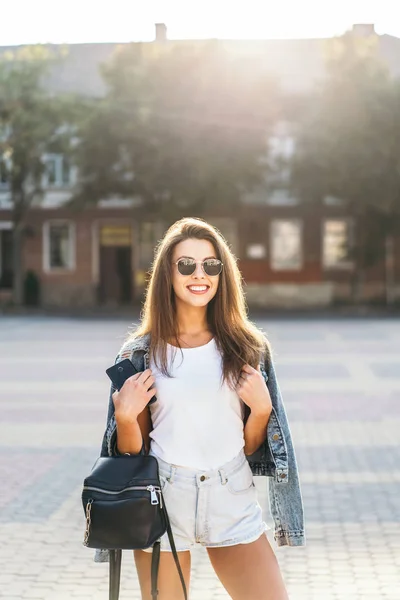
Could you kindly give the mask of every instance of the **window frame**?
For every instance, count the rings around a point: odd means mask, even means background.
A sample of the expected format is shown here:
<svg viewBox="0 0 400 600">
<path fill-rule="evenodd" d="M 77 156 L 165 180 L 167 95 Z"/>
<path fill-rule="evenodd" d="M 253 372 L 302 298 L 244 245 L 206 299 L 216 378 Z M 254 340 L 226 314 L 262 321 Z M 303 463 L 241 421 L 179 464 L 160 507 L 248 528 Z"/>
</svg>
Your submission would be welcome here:
<svg viewBox="0 0 400 600">
<path fill-rule="evenodd" d="M 69 188 L 73 186 L 74 182 L 74 178 L 73 169 L 71 163 L 69 163 L 68 159 L 64 154 L 58 153 L 47 153 L 43 155 L 44 170 L 42 176 L 42 187 L 45 189 L 54 189 Z M 56 182 L 49 182 L 49 176 L 47 170 L 47 162 L 50 160 L 54 160 L 55 164 Z M 63 180 L 63 175 L 64 161 L 67 161 L 69 164 L 69 182 L 65 183 Z"/>
<path fill-rule="evenodd" d="M 76 270 L 76 224 L 72 221 L 68 219 L 51 219 L 43 223 L 43 262 L 42 266 L 45 273 L 58 274 L 65 274 L 70 273 Z M 52 267 L 50 263 L 50 233 L 52 225 L 68 225 L 69 233 L 69 258 L 67 267 Z"/>
<path fill-rule="evenodd" d="M 338 221 L 347 223 L 348 229 L 349 244 L 350 248 L 354 247 L 355 237 L 355 222 L 353 218 L 345 216 L 341 217 L 327 217 L 322 218 L 321 225 L 321 266 L 324 271 L 343 270 L 350 270 L 354 268 L 354 259 L 348 259 L 339 264 L 332 265 L 325 263 L 325 224 L 330 221 Z"/>
<path fill-rule="evenodd" d="M 298 272 L 303 270 L 304 266 L 304 223 L 303 219 L 295 217 L 291 218 L 292 217 L 278 217 L 271 219 L 269 226 L 269 265 L 271 270 L 275 272 L 287 272 L 294 271 Z M 294 223 L 298 224 L 299 228 L 300 248 L 299 257 L 299 261 L 298 266 L 282 267 L 276 267 L 273 261 L 274 257 L 273 248 L 274 232 L 273 234 L 274 223 L 281 221 Z"/>
</svg>

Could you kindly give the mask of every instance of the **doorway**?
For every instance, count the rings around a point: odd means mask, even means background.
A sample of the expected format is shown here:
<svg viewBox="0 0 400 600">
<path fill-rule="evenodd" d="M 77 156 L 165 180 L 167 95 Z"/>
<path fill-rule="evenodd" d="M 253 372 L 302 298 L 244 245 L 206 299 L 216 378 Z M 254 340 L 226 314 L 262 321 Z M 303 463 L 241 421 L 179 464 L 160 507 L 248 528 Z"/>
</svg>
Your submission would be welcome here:
<svg viewBox="0 0 400 600">
<path fill-rule="evenodd" d="M 0 225 L 0 290 L 11 290 L 13 285 L 13 241 L 12 236 L 13 234 L 11 229 L 2 229 Z"/>
<path fill-rule="evenodd" d="M 133 295 L 132 285 L 133 281 L 132 272 L 132 231 L 130 226 L 109 225 L 100 227 L 99 246 L 99 303 L 115 306 L 123 304 L 127 304 L 131 302 Z"/>
</svg>

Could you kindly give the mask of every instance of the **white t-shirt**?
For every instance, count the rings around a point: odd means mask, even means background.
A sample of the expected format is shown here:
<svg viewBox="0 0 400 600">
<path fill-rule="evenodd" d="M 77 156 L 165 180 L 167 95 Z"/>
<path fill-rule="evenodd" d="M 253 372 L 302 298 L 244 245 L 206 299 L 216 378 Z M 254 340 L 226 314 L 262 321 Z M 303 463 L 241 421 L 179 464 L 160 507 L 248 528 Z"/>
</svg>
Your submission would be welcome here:
<svg viewBox="0 0 400 600">
<path fill-rule="evenodd" d="M 169 371 L 173 377 L 169 378 L 163 375 L 156 367 L 153 360 L 149 362 L 155 380 L 156 394 L 158 401 L 150 405 L 153 428 L 150 434 L 152 451 L 160 458 L 172 464 L 205 470 L 217 468 L 234 458 L 244 446 L 244 429 L 243 424 L 244 404 L 236 392 L 232 391 L 225 382 L 221 388 L 222 358 L 213 337 L 207 344 L 196 348 L 182 348 L 183 358 L 180 349 L 168 344 L 167 352 Z"/>
</svg>

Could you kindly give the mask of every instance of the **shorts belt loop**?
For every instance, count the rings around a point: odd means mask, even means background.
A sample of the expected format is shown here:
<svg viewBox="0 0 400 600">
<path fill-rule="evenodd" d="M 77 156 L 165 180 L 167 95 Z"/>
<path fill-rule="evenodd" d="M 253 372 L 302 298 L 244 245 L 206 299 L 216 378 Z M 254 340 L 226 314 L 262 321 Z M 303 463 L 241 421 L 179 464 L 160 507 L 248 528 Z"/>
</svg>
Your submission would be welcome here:
<svg viewBox="0 0 400 600">
<path fill-rule="evenodd" d="M 176 467 L 173 465 L 171 465 L 170 468 L 170 473 L 168 479 L 169 483 L 173 483 L 174 477 L 176 471 Z"/>
<path fill-rule="evenodd" d="M 225 473 L 223 469 L 219 469 L 219 472 L 218 470 L 221 480 L 221 484 L 224 485 L 227 483 L 228 479 L 225 474 Z"/>
</svg>

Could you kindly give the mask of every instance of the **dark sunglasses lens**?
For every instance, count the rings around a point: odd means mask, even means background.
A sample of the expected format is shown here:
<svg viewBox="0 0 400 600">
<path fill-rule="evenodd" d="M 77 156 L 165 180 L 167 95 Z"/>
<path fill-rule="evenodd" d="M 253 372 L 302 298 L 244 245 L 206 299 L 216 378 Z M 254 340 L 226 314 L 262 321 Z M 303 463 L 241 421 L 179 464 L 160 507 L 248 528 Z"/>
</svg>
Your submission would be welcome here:
<svg viewBox="0 0 400 600">
<path fill-rule="evenodd" d="M 204 263 L 204 270 L 207 275 L 211 276 L 215 276 L 221 273 L 222 269 L 222 265 L 221 261 L 213 259 L 209 259 L 211 260 L 205 260 Z"/>
<path fill-rule="evenodd" d="M 179 260 L 177 264 L 180 274 L 185 275 L 190 275 L 194 272 L 196 267 L 196 263 L 193 261 L 185 259 L 181 259 L 183 260 Z"/>
</svg>

